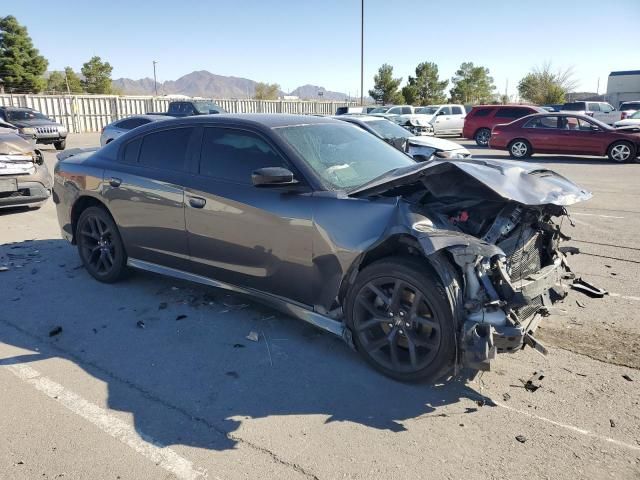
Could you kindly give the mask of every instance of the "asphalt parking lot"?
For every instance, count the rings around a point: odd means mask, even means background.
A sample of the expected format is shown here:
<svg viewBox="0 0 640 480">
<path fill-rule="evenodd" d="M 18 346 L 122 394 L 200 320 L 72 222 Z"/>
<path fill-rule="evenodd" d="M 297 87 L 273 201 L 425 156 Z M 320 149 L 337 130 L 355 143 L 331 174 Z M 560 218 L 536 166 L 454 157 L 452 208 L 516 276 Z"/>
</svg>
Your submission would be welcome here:
<svg viewBox="0 0 640 480">
<path fill-rule="evenodd" d="M 0 212 L 0 264 L 8 267 L 0 276 L 0 478 L 22 479 L 87 478 L 113 479 L 288 478 L 334 479 L 421 478 L 471 479 L 538 478 L 563 479 L 640 478 L 640 244 L 640 163 L 616 165 L 599 158 L 536 156 L 532 161 L 562 173 L 594 193 L 593 199 L 569 209 L 574 226 L 564 225 L 579 253 L 570 257 L 575 273 L 610 292 L 604 299 L 593 299 L 573 291 L 547 318 L 538 334 L 551 351 L 546 358 L 529 349 L 494 361 L 494 369 L 466 382 L 457 380 L 432 386 L 399 384 L 376 373 L 339 340 L 240 296 L 140 272 L 115 285 L 100 285 L 84 271 L 74 247 L 61 239 L 52 201 L 38 210 Z M 71 136 L 68 147 L 97 145 L 97 133 Z M 460 140 L 477 157 L 507 157 L 505 153 L 476 148 L 472 142 Z M 523 385 L 536 372 L 544 377 L 533 393 Z M 46 150 L 47 163 L 53 169 L 56 151 Z M 257 343 L 246 338 L 252 332 L 259 334 Z"/>
</svg>

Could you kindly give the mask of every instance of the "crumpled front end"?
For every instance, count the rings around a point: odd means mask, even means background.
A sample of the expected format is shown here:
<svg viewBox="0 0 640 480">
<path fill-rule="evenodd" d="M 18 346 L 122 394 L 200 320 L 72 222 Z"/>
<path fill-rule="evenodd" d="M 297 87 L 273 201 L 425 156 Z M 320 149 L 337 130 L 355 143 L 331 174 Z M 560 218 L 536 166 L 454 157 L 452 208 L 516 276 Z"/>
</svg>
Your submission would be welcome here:
<svg viewBox="0 0 640 480">
<path fill-rule="evenodd" d="M 565 297 L 574 276 L 560 247 L 560 242 L 565 238 L 548 207 L 535 209 L 510 204 L 507 212 L 500 215 L 482 239 L 488 243 L 494 243 L 497 248 L 491 255 L 478 254 L 473 246 L 448 248 L 463 275 L 464 284 L 463 295 L 464 314 L 460 344 L 460 360 L 463 365 L 476 369 L 488 370 L 490 361 L 499 353 L 515 352 L 528 345 L 545 354 L 545 347 L 535 339 L 534 334 L 541 320 L 548 314 L 553 303 Z M 561 216 L 565 214 L 560 211 L 556 211 Z"/>
</svg>

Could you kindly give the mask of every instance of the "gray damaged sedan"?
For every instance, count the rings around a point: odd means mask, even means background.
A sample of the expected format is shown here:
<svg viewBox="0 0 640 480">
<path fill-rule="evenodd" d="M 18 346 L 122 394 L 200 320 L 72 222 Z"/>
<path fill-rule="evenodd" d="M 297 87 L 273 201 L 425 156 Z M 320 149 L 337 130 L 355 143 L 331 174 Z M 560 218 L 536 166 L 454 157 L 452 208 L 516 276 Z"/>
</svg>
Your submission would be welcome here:
<svg viewBox="0 0 640 480">
<path fill-rule="evenodd" d="M 592 195 L 553 171 L 525 163 L 471 159 L 441 160 L 419 163 L 383 141 L 353 125 L 333 119 L 286 115 L 222 115 L 159 121 L 128 132 L 97 151 L 74 154 L 57 163 L 54 179 L 54 198 L 63 235 L 76 245 L 87 272 L 101 282 L 115 282 L 131 267 L 248 294 L 284 312 L 342 337 L 379 371 L 400 381 L 433 380 L 449 374 L 461 366 L 486 370 L 497 352 L 514 352 L 528 345 L 544 350 L 533 334 L 552 302 L 565 296 L 573 277 L 559 243 L 565 238 L 560 228 L 567 207 Z"/>
</svg>

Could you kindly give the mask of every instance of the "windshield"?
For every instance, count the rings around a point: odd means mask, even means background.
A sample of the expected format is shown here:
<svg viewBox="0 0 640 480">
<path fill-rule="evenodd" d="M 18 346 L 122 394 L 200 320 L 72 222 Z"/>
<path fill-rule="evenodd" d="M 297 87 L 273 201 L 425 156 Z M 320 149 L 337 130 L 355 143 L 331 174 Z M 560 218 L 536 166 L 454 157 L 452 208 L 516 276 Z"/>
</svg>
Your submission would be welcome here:
<svg viewBox="0 0 640 480">
<path fill-rule="evenodd" d="M 364 184 L 392 170 L 417 164 L 413 159 L 371 134 L 355 126 L 346 124 L 317 124 L 283 127 L 275 129 L 298 153 L 315 173 L 329 186 L 335 190 L 349 190 Z"/>
<path fill-rule="evenodd" d="M 636 112 L 632 115 L 628 118 L 636 119 L 640 119 L 640 111 L 637 111 L 639 112 Z"/>
<path fill-rule="evenodd" d="M 364 122 L 375 132 L 384 139 L 409 138 L 413 136 L 409 131 L 390 121 L 381 119 L 379 120 L 365 120 Z"/>
<path fill-rule="evenodd" d="M 640 102 L 627 102 L 629 103 L 624 103 L 620 106 L 620 110 L 633 110 L 640 109 Z"/>
<path fill-rule="evenodd" d="M 214 103 L 206 101 L 196 101 L 192 103 L 196 109 L 200 114 L 219 113 L 225 113 L 227 112 Z"/>
<path fill-rule="evenodd" d="M 40 119 L 45 120 L 49 120 L 49 118 L 39 112 L 31 110 L 6 110 L 6 119 L 9 121 L 18 121 Z"/>
<path fill-rule="evenodd" d="M 428 106 L 426 107 L 422 107 L 416 110 L 416 113 L 421 114 L 426 114 L 431 115 L 435 114 L 439 107 Z"/>
<path fill-rule="evenodd" d="M 389 107 L 377 107 L 370 111 L 369 113 L 385 113 L 391 108 Z"/>
</svg>

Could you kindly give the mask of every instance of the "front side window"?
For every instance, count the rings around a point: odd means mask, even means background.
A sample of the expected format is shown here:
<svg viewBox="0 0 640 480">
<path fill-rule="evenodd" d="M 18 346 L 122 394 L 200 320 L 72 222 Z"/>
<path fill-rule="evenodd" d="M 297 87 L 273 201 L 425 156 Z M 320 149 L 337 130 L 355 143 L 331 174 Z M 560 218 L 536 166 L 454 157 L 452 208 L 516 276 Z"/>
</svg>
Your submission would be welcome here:
<svg viewBox="0 0 640 480">
<path fill-rule="evenodd" d="M 126 119 L 121 121 L 115 125 L 118 129 L 129 130 L 148 123 L 150 122 L 150 120 L 141 118 L 132 118 L 130 119 Z"/>
<path fill-rule="evenodd" d="M 402 112 L 402 108 L 400 107 L 394 107 L 390 109 L 385 113 L 392 114 L 401 114 Z"/>
<path fill-rule="evenodd" d="M 481 108 L 471 112 L 473 113 L 472 117 L 485 117 L 489 116 L 493 109 L 489 108 Z"/>
<path fill-rule="evenodd" d="M 177 171 L 186 170 L 186 165 L 187 153 L 191 140 L 196 129 L 192 127 L 185 127 L 151 133 L 147 135 L 143 138 L 139 156 L 139 163 L 149 167 Z"/>
<path fill-rule="evenodd" d="M 590 103 L 587 105 L 588 111 L 595 112 L 599 112 L 601 111 L 600 106 L 598 103 Z"/>
<path fill-rule="evenodd" d="M 368 113 L 374 114 L 378 114 L 385 113 L 389 110 L 389 107 L 377 107 L 373 109 Z"/>
<path fill-rule="evenodd" d="M 425 106 L 427 107 L 422 107 L 416 110 L 416 113 L 420 114 L 431 115 L 435 114 L 437 112 L 438 108 L 439 107 L 429 106 Z"/>
<path fill-rule="evenodd" d="M 451 108 L 448 106 L 444 106 L 440 108 L 439 114 L 442 115 L 451 115 Z"/>
<path fill-rule="evenodd" d="M 615 110 L 614 107 L 609 104 L 603 103 L 604 104 L 600 104 L 600 108 L 603 113 L 609 113 Z"/>
<path fill-rule="evenodd" d="M 286 163 L 276 151 L 258 135 L 246 131 L 216 127 L 206 127 L 204 131 L 201 149 L 199 171 L 201 175 L 238 183 L 251 184 L 251 175 L 257 169 L 269 167 L 287 167 Z"/>
<path fill-rule="evenodd" d="M 340 124 L 313 124 L 283 127 L 273 129 L 289 143 L 311 169 L 323 180 L 326 185 L 335 190 L 349 190 L 362 185 L 395 169 L 417 165 L 413 159 L 377 137 L 352 125 Z"/>
</svg>

